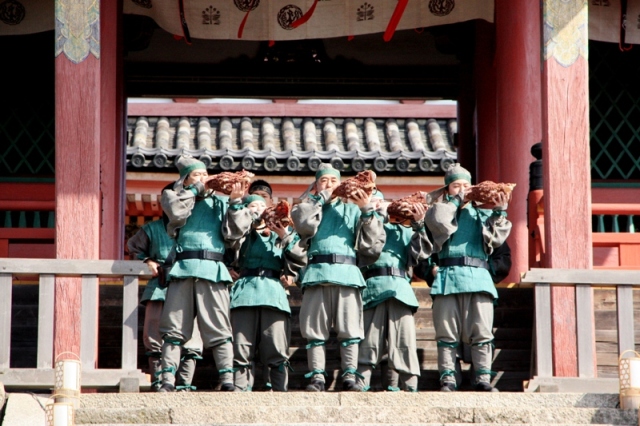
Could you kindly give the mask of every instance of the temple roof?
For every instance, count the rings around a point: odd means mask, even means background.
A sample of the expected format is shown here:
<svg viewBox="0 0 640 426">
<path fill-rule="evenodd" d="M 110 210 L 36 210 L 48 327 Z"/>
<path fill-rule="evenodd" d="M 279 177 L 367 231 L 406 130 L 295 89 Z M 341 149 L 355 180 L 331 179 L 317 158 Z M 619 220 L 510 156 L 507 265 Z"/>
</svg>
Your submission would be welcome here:
<svg viewBox="0 0 640 426">
<path fill-rule="evenodd" d="M 259 117 L 175 117 L 129 116 L 127 120 L 127 171 L 162 171 L 175 172 L 174 159 L 184 152 L 202 160 L 211 171 L 238 170 L 261 171 L 283 173 L 308 172 L 316 170 L 320 162 L 330 162 L 339 170 L 355 172 L 371 168 L 377 172 L 426 173 L 442 174 L 457 158 L 454 140 L 457 130 L 456 118 L 375 118 Z"/>
</svg>

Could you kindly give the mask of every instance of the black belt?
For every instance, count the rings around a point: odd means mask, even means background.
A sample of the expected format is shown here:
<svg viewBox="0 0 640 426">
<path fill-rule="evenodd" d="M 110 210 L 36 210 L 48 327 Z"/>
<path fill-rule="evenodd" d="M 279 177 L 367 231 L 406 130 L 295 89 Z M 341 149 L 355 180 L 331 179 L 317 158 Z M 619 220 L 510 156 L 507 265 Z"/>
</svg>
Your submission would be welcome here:
<svg viewBox="0 0 640 426">
<path fill-rule="evenodd" d="M 206 250 L 197 250 L 195 251 L 185 251 L 176 253 L 176 260 L 194 259 L 198 259 L 216 261 L 220 262 L 223 261 L 224 255 L 223 253 L 210 251 Z"/>
<path fill-rule="evenodd" d="M 363 271 L 363 276 L 365 280 L 373 277 L 382 276 L 395 276 L 403 278 L 406 278 L 406 271 L 402 269 L 394 267 L 383 267 L 381 268 L 374 268 Z"/>
<path fill-rule="evenodd" d="M 252 269 L 243 269 L 240 273 L 240 277 L 251 276 L 261 277 L 274 278 L 279 279 L 280 275 L 281 275 L 280 271 L 270 269 L 258 268 L 254 268 Z"/>
<path fill-rule="evenodd" d="M 438 260 L 438 266 L 444 267 L 447 266 L 469 266 L 487 269 L 489 269 L 489 265 L 487 261 L 478 258 L 463 256 L 465 257 L 442 258 Z"/>
<path fill-rule="evenodd" d="M 315 255 L 309 258 L 309 264 L 325 263 L 336 264 L 343 264 L 356 265 L 356 258 L 351 256 L 332 254 L 327 255 Z"/>
</svg>

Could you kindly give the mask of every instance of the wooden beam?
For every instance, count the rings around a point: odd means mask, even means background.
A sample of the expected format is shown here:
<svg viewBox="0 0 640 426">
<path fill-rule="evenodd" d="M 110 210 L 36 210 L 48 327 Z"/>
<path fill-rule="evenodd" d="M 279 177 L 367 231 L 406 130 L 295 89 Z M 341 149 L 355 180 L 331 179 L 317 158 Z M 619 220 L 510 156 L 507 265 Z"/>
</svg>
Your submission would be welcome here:
<svg viewBox="0 0 640 426">
<path fill-rule="evenodd" d="M 84 275 L 96 275 L 102 277 L 114 277 L 128 275 L 136 275 L 142 277 L 149 278 L 150 274 L 147 267 L 143 262 L 135 260 L 123 260 L 119 261 L 107 260 L 87 260 L 37 259 L 4 259 L 0 258 L 0 271 L 4 273 L 18 275 L 28 274 L 32 275 L 37 274 L 50 274 L 62 276 L 69 276 L 78 277 Z"/>
<path fill-rule="evenodd" d="M 588 37 L 587 0 L 542 0 L 542 20 L 544 48 L 542 74 L 542 111 L 544 183 L 545 239 L 545 257 L 547 266 L 554 268 L 592 269 L 591 206 L 589 135 Z M 552 290 L 552 303 L 554 363 L 554 376 L 574 377 L 578 375 L 576 312 L 575 288 L 554 286 Z M 571 194 L 567 200 L 568 187 Z"/>
<path fill-rule="evenodd" d="M 307 104 L 291 103 L 243 104 L 185 103 L 142 103 L 130 102 L 128 106 L 128 116 L 198 116 L 213 117 L 217 116 L 262 117 L 339 117 L 362 118 L 457 118 L 456 105 L 402 104 L 387 105 L 371 104 L 359 104 L 354 109 L 354 105 L 344 104 Z"/>
<path fill-rule="evenodd" d="M 83 370 L 89 370 L 97 368 L 98 338 L 96 331 L 98 327 L 99 299 L 99 283 L 96 275 L 84 275 L 82 278 L 82 293 L 81 316 L 82 320 L 81 327 L 81 346 L 79 355 Z"/>
<path fill-rule="evenodd" d="M 618 346 L 619 354 L 622 354 L 626 350 L 635 350 L 634 333 L 634 317 L 633 294 L 633 287 L 628 285 L 617 286 L 617 318 L 618 340 Z"/>
<path fill-rule="evenodd" d="M 535 319 L 536 366 L 537 370 L 536 375 L 542 377 L 553 377 L 552 342 L 551 309 L 550 288 L 549 284 L 541 283 L 535 286 Z"/>
<path fill-rule="evenodd" d="M 37 351 L 37 368 L 52 368 L 54 364 L 53 353 L 54 317 L 55 283 L 55 276 L 51 274 L 41 274 L 39 278 L 38 326 Z"/>
<path fill-rule="evenodd" d="M 10 365 L 11 332 L 12 280 L 12 275 L 9 273 L 0 273 L 0 371 L 9 369 Z"/>
<path fill-rule="evenodd" d="M 605 271 L 581 269 L 564 269 L 556 268 L 552 269 L 542 268 L 535 268 L 525 273 L 521 279 L 521 283 L 550 283 L 554 285 L 579 284 L 608 285 L 621 285 L 625 284 L 638 286 L 640 283 L 640 275 L 637 271 L 627 270 L 609 270 Z"/>
<path fill-rule="evenodd" d="M 102 193 L 101 218 L 100 259 L 122 259 L 124 252 L 124 239 L 118 236 L 124 236 L 125 145 L 125 103 L 123 83 L 122 0 L 102 1 L 100 3 L 100 124 L 99 128 L 101 161 L 100 188 Z"/>
<path fill-rule="evenodd" d="M 122 368 L 126 370 L 132 370 L 136 368 L 137 364 L 138 332 L 138 287 L 139 281 L 137 276 L 128 275 L 124 277 L 123 296 L 123 309 L 122 350 Z"/>
<path fill-rule="evenodd" d="M 496 159 L 496 152 L 499 152 L 498 146 L 497 95 L 496 69 L 494 65 L 495 51 L 495 25 L 484 21 L 476 21 L 476 42 L 474 70 L 476 91 L 475 122 L 476 131 L 475 133 L 477 149 L 477 162 L 479 166 L 477 172 L 477 181 L 491 180 L 497 183 L 500 179 L 499 167 L 487 167 L 488 164 L 495 164 Z"/>
<path fill-rule="evenodd" d="M 516 183 L 508 209 L 508 217 L 513 225 L 508 240 L 511 248 L 512 266 L 509 274 L 504 282 L 518 282 L 521 274 L 529 269 L 529 231 L 527 227 L 527 198 L 529 190 L 529 166 L 535 159 L 530 153 L 531 147 L 542 140 L 541 125 L 540 26 L 540 3 L 533 1 L 496 0 L 496 51 L 495 55 L 496 79 L 497 131 L 499 148 L 493 153 L 496 158 L 495 162 L 487 162 L 481 167 L 497 167 L 499 171 L 499 181 Z"/>
</svg>

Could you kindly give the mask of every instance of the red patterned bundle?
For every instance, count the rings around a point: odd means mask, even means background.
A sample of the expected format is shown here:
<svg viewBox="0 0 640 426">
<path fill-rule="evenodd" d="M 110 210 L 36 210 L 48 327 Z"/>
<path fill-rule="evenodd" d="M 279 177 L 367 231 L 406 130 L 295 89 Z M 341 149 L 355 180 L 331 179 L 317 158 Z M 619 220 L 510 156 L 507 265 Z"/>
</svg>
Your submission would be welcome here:
<svg viewBox="0 0 640 426">
<path fill-rule="evenodd" d="M 206 186 L 210 189 L 216 192 L 228 195 L 231 194 L 234 183 L 240 182 L 244 184 L 244 189 L 247 189 L 251 180 L 255 176 L 253 173 L 243 170 L 236 172 L 223 172 L 213 176 L 207 181 Z"/>
<path fill-rule="evenodd" d="M 290 215 L 291 205 L 285 200 L 280 200 L 275 206 L 267 207 L 262 214 L 261 217 L 267 227 L 270 228 L 278 227 L 278 225 L 283 228 L 290 226 L 292 222 Z"/>
<path fill-rule="evenodd" d="M 395 200 L 390 203 L 387 208 L 387 212 L 390 218 L 394 222 L 404 222 L 413 220 L 414 215 L 413 211 L 415 204 L 422 204 L 427 209 L 426 196 L 426 192 L 420 191 L 405 197 Z"/>
<path fill-rule="evenodd" d="M 363 171 L 358 173 L 355 177 L 344 180 L 340 184 L 333 192 L 333 196 L 342 198 L 344 200 L 353 199 L 355 192 L 359 189 L 364 190 L 367 195 L 371 195 L 376 188 L 375 184 L 376 174 L 372 171 Z"/>
<path fill-rule="evenodd" d="M 504 193 L 507 197 L 507 201 L 510 200 L 513 189 L 516 185 L 515 183 L 497 183 L 490 181 L 484 181 L 476 185 L 471 186 L 465 196 L 466 200 L 475 202 L 480 205 L 483 204 L 494 203 L 497 199 L 498 193 Z"/>
</svg>

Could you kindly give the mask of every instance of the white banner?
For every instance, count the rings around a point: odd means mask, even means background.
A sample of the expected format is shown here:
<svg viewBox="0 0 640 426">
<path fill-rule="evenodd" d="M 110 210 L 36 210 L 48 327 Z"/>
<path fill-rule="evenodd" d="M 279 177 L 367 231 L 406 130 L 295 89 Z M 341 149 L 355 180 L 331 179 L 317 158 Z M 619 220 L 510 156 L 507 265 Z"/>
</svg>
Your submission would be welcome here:
<svg viewBox="0 0 640 426">
<path fill-rule="evenodd" d="M 54 12 L 54 0 L 5 0 L 0 2 L 0 35 L 19 35 L 37 33 L 55 29 Z"/>
<path fill-rule="evenodd" d="M 588 29 L 589 39 L 593 40 L 617 43 L 620 41 L 621 4 L 621 0 L 589 0 L 588 10 L 589 18 L 589 27 Z"/>
<path fill-rule="evenodd" d="M 191 37 L 203 39 L 282 40 L 340 37 L 374 33 L 384 33 L 391 20 L 397 5 L 406 2 L 383 0 L 294 0 L 183 0 L 184 19 Z M 494 0 L 435 0 L 423 1 L 409 0 L 397 23 L 397 30 L 419 28 L 478 19 L 494 22 Z M 178 0 L 125 0 L 124 13 L 150 16 L 161 27 L 172 34 L 183 35 Z M 294 29 L 291 24 L 310 11 L 315 3 L 315 8 L 305 23 Z"/>
</svg>

